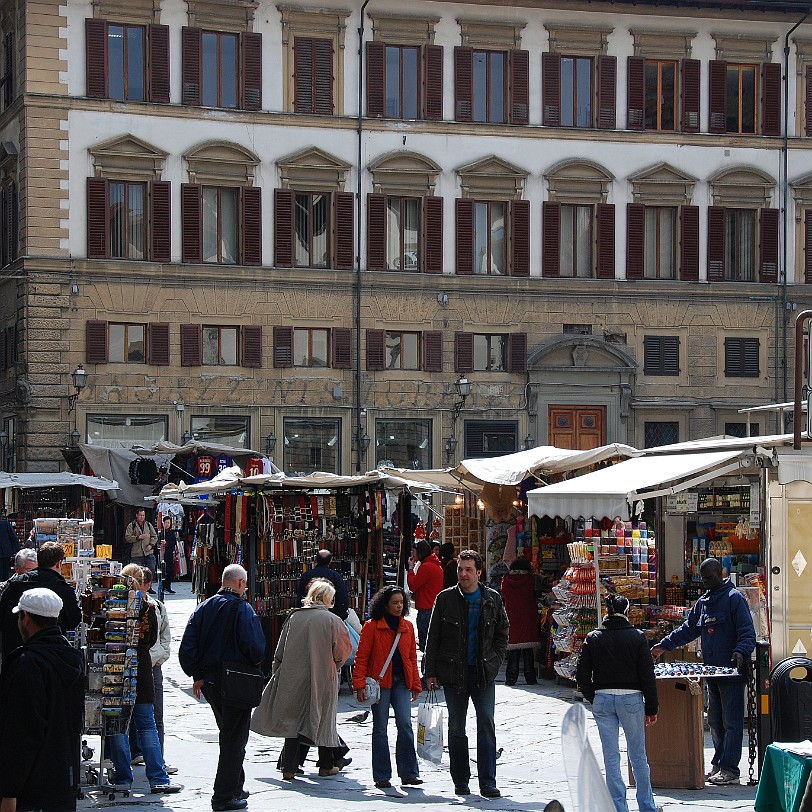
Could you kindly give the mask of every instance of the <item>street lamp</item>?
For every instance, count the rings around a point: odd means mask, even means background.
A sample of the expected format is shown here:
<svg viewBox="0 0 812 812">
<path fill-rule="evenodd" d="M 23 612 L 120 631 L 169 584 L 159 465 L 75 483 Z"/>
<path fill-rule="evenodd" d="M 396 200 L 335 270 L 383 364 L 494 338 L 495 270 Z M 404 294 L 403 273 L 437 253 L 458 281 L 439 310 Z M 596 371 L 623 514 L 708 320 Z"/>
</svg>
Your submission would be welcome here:
<svg viewBox="0 0 812 812">
<path fill-rule="evenodd" d="M 76 428 L 70 434 L 70 443 L 71 447 L 75 447 L 78 445 L 80 438 L 80 434 Z"/>
<path fill-rule="evenodd" d="M 371 443 L 371 439 L 366 431 L 362 434 L 361 433 L 360 427 L 355 439 L 358 452 L 360 457 L 365 458 L 368 450 Z"/>
<path fill-rule="evenodd" d="M 266 436 L 266 456 L 270 458 L 274 451 L 277 439 L 273 431 Z"/>
<path fill-rule="evenodd" d="M 80 363 L 77 368 L 71 373 L 72 383 L 75 390 L 74 394 L 68 396 L 68 402 L 69 406 L 68 411 L 69 413 L 73 411 L 80 393 L 87 383 L 88 373 Z"/>
<path fill-rule="evenodd" d="M 458 440 L 453 433 L 450 437 L 445 440 L 444 448 L 448 463 L 458 444 Z"/>
<path fill-rule="evenodd" d="M 182 438 L 182 445 L 185 445 L 189 443 L 192 438 L 191 434 L 188 430 L 183 433 L 181 440 Z"/>
<path fill-rule="evenodd" d="M 526 451 L 534 447 L 535 439 L 532 434 L 528 434 L 524 441 L 524 447 Z"/>
</svg>

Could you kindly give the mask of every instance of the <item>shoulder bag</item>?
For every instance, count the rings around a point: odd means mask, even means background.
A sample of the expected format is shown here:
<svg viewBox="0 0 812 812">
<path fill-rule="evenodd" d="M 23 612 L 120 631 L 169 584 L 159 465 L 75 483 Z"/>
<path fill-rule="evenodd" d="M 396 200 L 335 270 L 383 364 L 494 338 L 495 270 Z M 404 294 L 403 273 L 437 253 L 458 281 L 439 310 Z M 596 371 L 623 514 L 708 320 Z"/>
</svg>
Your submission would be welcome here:
<svg viewBox="0 0 812 812">
<path fill-rule="evenodd" d="M 234 600 L 234 606 L 231 610 L 228 632 L 224 635 L 219 660 L 221 660 L 218 686 L 220 697 L 223 703 L 243 709 L 251 709 L 259 705 L 265 684 L 265 680 L 260 668 L 244 661 L 223 661 L 223 655 L 225 651 L 226 641 L 233 638 L 236 644 L 236 619 L 242 599 Z"/>
<path fill-rule="evenodd" d="M 365 677 L 365 688 L 368 701 L 372 704 L 376 704 L 380 699 L 380 681 L 383 677 L 393 657 L 401 636 L 399 631 L 395 637 L 392 647 L 386 660 L 380 672 L 378 679 L 370 677 Z"/>
</svg>

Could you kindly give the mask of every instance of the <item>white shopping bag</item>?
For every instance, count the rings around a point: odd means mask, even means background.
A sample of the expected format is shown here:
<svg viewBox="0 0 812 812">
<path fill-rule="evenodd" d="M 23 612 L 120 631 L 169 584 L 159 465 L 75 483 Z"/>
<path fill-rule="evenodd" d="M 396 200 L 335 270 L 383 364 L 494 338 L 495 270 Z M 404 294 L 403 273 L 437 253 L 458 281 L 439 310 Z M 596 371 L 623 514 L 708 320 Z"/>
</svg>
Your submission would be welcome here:
<svg viewBox="0 0 812 812">
<path fill-rule="evenodd" d="M 441 764 L 443 753 L 443 709 L 437 702 L 435 691 L 429 691 L 424 702 L 419 706 L 418 713 L 417 748 L 417 756 L 436 765 Z"/>
</svg>

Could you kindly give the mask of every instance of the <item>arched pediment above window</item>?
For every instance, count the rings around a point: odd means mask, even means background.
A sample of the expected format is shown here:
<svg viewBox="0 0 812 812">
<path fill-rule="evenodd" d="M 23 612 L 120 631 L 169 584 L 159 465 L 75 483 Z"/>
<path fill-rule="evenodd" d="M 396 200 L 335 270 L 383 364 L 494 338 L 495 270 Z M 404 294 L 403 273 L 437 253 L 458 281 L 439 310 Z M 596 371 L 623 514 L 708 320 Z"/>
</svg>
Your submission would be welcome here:
<svg viewBox="0 0 812 812">
<path fill-rule="evenodd" d="M 664 162 L 657 164 L 629 177 L 629 181 L 632 185 L 634 202 L 652 205 L 681 205 L 690 203 L 693 195 L 694 185 L 698 179 L 683 172 Z"/>
<path fill-rule="evenodd" d="M 590 370 L 605 370 L 612 369 L 633 372 L 637 370 L 638 365 L 633 355 L 624 344 L 609 342 L 598 337 L 586 335 L 564 335 L 553 338 L 534 348 L 528 354 L 528 369 L 569 369 L 574 367 Z"/>
<path fill-rule="evenodd" d="M 714 206 L 752 208 L 769 206 L 775 186 L 775 180 L 769 175 L 761 170 L 745 166 L 727 168 L 708 180 L 712 188 Z"/>
<path fill-rule="evenodd" d="M 462 197 L 483 200 L 508 200 L 521 199 L 526 179 L 529 173 L 496 156 L 490 156 L 456 169 L 461 182 L 462 192 Z"/>
<path fill-rule="evenodd" d="M 190 182 L 198 184 L 229 185 L 249 186 L 253 185 L 255 167 L 259 164 L 259 160 L 249 149 L 229 142 L 214 141 L 204 143 L 190 151 L 185 156 L 187 163 Z"/>
<path fill-rule="evenodd" d="M 428 157 L 419 154 L 406 151 L 386 154 L 372 162 L 369 167 L 373 180 L 374 192 L 379 193 L 426 196 L 434 193 L 437 177 L 441 171 L 441 167 Z"/>
<path fill-rule="evenodd" d="M 159 179 L 168 153 L 130 134 L 109 140 L 90 149 L 89 153 L 93 157 L 96 177 L 145 180 Z"/>
<path fill-rule="evenodd" d="M 605 202 L 610 184 L 614 177 L 610 172 L 598 164 L 590 161 L 576 160 L 570 160 L 558 164 L 551 168 L 545 175 L 548 183 L 550 200 L 567 203 L 596 203 Z"/>
<path fill-rule="evenodd" d="M 311 191 L 328 191 L 344 190 L 350 164 L 324 151 L 314 147 L 309 147 L 277 161 L 280 172 L 282 188 L 288 188 Z"/>
</svg>

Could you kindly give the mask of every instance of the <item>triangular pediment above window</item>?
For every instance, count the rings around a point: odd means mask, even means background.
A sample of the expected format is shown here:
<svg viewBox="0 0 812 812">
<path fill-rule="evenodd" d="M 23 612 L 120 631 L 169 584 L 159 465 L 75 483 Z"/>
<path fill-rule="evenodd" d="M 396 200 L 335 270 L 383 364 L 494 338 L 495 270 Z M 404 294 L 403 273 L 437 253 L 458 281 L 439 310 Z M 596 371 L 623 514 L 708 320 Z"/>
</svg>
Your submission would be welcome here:
<svg viewBox="0 0 812 812">
<path fill-rule="evenodd" d="M 793 181 L 790 183 L 796 202 L 807 207 L 812 206 L 812 174 L 806 174 Z"/>
<path fill-rule="evenodd" d="M 690 203 L 693 193 L 694 185 L 697 179 L 664 162 L 661 162 L 630 177 L 635 202 L 653 205 L 680 205 Z"/>
<path fill-rule="evenodd" d="M 461 183 L 462 197 L 483 200 L 504 200 L 521 199 L 526 179 L 529 173 L 496 156 L 490 156 L 456 169 Z"/>
<path fill-rule="evenodd" d="M 310 147 L 278 160 L 282 188 L 290 188 L 302 191 L 327 191 L 344 190 L 346 183 L 346 177 L 351 165 L 344 161 L 324 151 L 314 147 Z"/>
<path fill-rule="evenodd" d="M 190 182 L 198 184 L 208 184 L 249 186 L 253 184 L 254 170 L 260 160 L 249 150 L 239 145 L 228 142 L 212 141 L 200 145 L 189 151 L 185 156 L 187 163 Z"/>
<path fill-rule="evenodd" d="M 757 168 L 745 166 L 738 166 L 723 170 L 709 180 L 713 193 L 714 205 L 726 207 L 764 207 L 770 205 L 775 187 L 775 180 L 771 176 Z"/>
<path fill-rule="evenodd" d="M 374 192 L 379 193 L 426 196 L 433 194 L 437 177 L 441 171 L 441 167 L 426 156 L 411 152 L 397 152 L 385 155 L 372 162 L 369 168 L 372 174 Z"/>
<path fill-rule="evenodd" d="M 559 163 L 546 173 L 550 195 L 550 200 L 567 203 L 597 203 L 606 201 L 610 184 L 614 177 L 610 172 L 595 162 L 580 160 L 570 160 Z"/>
<path fill-rule="evenodd" d="M 135 136 L 129 134 L 109 140 L 90 149 L 89 153 L 93 157 L 96 176 L 123 179 L 129 178 L 146 179 L 156 179 L 160 177 L 168 153 Z"/>
</svg>

